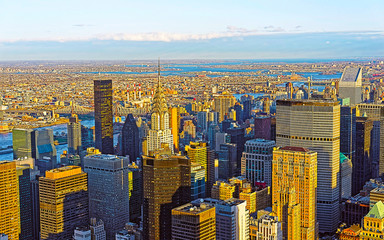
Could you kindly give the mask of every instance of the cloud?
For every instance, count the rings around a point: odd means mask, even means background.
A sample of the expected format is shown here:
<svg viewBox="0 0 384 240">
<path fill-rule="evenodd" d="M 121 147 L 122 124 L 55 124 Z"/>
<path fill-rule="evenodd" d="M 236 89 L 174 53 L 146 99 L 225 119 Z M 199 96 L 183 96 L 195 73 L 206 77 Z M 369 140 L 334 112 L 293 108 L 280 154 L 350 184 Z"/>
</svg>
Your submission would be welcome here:
<svg viewBox="0 0 384 240">
<path fill-rule="evenodd" d="M 92 27 L 95 25 L 89 24 L 75 24 L 71 26 L 75 27 Z"/>
<path fill-rule="evenodd" d="M 66 42 L 104 41 L 106 40 L 123 41 L 150 42 L 167 42 L 190 41 L 200 41 L 224 38 L 239 38 L 251 36 L 261 36 L 277 34 L 311 34 L 328 33 L 344 35 L 353 35 L 358 38 L 364 38 L 367 36 L 384 37 L 384 32 L 374 31 L 326 32 L 309 32 L 301 31 L 301 26 L 297 26 L 293 29 L 286 30 L 282 28 L 271 25 L 263 27 L 261 30 L 255 29 L 249 29 L 230 25 L 226 27 L 226 31 L 205 33 L 198 34 L 186 33 L 153 32 L 141 33 L 122 33 L 100 34 L 89 36 L 74 37 L 62 36 L 48 37 L 30 38 L 8 39 L 0 39 L 0 43 L 29 42 L 57 42 L 61 43 Z M 76 24 L 75 27 L 84 27 L 91 26 L 93 25 L 80 24 Z"/>
</svg>

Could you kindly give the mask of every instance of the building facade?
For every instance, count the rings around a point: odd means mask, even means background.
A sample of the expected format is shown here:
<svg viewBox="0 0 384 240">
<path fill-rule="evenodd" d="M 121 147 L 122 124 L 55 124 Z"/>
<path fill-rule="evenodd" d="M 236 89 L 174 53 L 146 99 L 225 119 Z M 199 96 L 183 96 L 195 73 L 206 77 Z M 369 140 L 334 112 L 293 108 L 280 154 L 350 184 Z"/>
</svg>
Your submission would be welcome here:
<svg viewBox="0 0 384 240">
<path fill-rule="evenodd" d="M 74 229 L 78 226 L 86 225 L 89 221 L 88 182 L 86 173 L 82 172 L 81 168 L 77 166 L 68 166 L 47 171 L 46 176 L 39 179 L 40 218 L 41 239 L 51 239 L 71 239 L 73 234 Z"/>
<path fill-rule="evenodd" d="M 128 115 L 125 121 L 122 131 L 122 135 L 121 154 L 123 156 L 129 156 L 130 162 L 134 162 L 141 156 L 140 151 L 141 140 L 139 134 L 139 129 L 136 123 L 136 121 L 132 114 L 128 114 Z"/>
<path fill-rule="evenodd" d="M 104 154 L 114 154 L 113 137 L 113 111 L 112 80 L 94 80 L 94 91 L 95 125 L 95 147 L 100 150 Z"/>
<path fill-rule="evenodd" d="M 334 232 L 338 228 L 340 213 L 339 207 L 340 191 L 340 156 L 340 106 L 338 102 L 321 100 L 277 100 L 276 127 L 276 142 L 277 146 L 300 146 L 308 149 L 317 152 L 317 213 L 317 217 L 319 224 L 319 232 Z"/>
<path fill-rule="evenodd" d="M 113 239 L 116 233 L 120 230 L 124 228 L 125 224 L 130 221 L 129 201 L 130 187 L 129 176 L 130 172 L 129 167 L 129 159 L 112 155 L 98 154 L 85 157 L 84 160 L 84 170 L 88 175 L 89 197 L 89 209 L 91 218 L 101 219 L 104 223 L 107 239 Z"/>
</svg>

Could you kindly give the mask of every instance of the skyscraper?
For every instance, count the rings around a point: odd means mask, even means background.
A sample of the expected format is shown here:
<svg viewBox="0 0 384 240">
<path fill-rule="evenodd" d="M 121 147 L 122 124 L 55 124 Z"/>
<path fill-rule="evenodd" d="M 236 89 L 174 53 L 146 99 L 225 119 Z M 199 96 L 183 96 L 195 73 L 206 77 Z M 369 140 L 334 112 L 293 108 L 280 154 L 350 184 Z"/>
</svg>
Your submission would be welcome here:
<svg viewBox="0 0 384 240">
<path fill-rule="evenodd" d="M 267 140 L 261 139 L 254 139 L 246 141 L 244 151 L 242 156 L 241 171 L 241 175 L 247 178 L 251 182 L 254 187 L 256 182 L 265 183 L 269 186 L 273 185 L 272 184 L 272 169 L 273 149 L 276 145 L 274 141 Z"/>
<path fill-rule="evenodd" d="M 227 92 L 224 92 L 220 95 L 214 96 L 214 111 L 218 112 L 219 116 L 218 120 L 220 124 L 224 119 L 225 121 L 225 117 L 229 112 L 230 111 L 229 109 L 234 106 L 236 102 L 236 98 L 231 94 Z"/>
<path fill-rule="evenodd" d="M 225 240 L 249 240 L 249 212 L 246 208 L 246 201 L 233 198 L 226 201 L 214 199 L 206 198 L 204 199 L 198 199 L 192 202 L 192 204 L 204 203 L 214 205 L 216 210 L 216 239 Z"/>
<path fill-rule="evenodd" d="M 0 199 L 0 232 L 8 235 L 9 240 L 19 240 L 20 226 L 20 215 L 19 192 L 18 181 L 17 177 L 16 168 L 16 162 L 0 161 Z"/>
<path fill-rule="evenodd" d="M 155 152 L 153 156 L 143 156 L 143 181 L 144 187 L 143 226 L 144 240 L 167 240 L 171 239 L 171 221 L 172 217 L 171 212 L 173 208 L 189 202 L 191 194 L 191 165 L 190 160 L 185 157 L 172 155 L 170 149 L 166 150 Z"/>
<path fill-rule="evenodd" d="M 344 140 L 340 142 L 340 152 L 341 152 L 350 159 L 353 160 L 354 158 L 355 153 L 356 149 L 356 107 L 354 106 L 341 106 L 340 113 L 341 118 L 340 121 L 340 138 Z"/>
<path fill-rule="evenodd" d="M 356 150 L 355 157 L 352 161 L 352 196 L 358 194 L 368 180 L 369 181 L 372 177 L 372 169 L 371 146 L 371 134 L 373 127 L 373 121 L 365 117 L 357 117 L 356 122 Z"/>
<path fill-rule="evenodd" d="M 272 196 L 272 204 L 273 210 L 282 224 L 283 236 L 287 239 L 310 239 L 314 240 L 318 238 L 316 228 L 316 197 L 317 175 L 317 153 L 301 147 L 287 147 L 273 150 Z M 295 204 L 300 204 L 299 222 L 299 229 L 296 228 L 296 223 L 290 219 L 288 212 Z M 294 189 L 294 196 L 296 202 L 289 202 L 292 198 L 292 189 Z M 297 237 L 291 237 L 297 235 Z"/>
<path fill-rule="evenodd" d="M 362 102 L 362 68 L 348 67 L 346 67 L 339 82 L 339 97 L 342 98 L 350 98 L 350 103 L 353 104 L 357 104 Z"/>
<path fill-rule="evenodd" d="M 128 115 L 125 121 L 122 131 L 122 147 L 121 152 L 122 156 L 126 156 L 128 155 L 131 162 L 132 162 L 136 161 L 139 156 L 140 158 L 140 146 L 141 142 L 139 134 L 139 130 L 135 119 L 132 114 L 128 114 Z"/>
<path fill-rule="evenodd" d="M 203 203 L 188 203 L 172 210 L 172 240 L 216 240 L 216 211 L 214 206 L 209 204 Z"/>
<path fill-rule="evenodd" d="M 16 166 L 16 169 L 18 178 L 19 190 L 20 212 L 20 233 L 19 240 L 28 240 L 33 239 L 33 228 L 32 209 L 31 176 L 31 171 L 30 166 L 26 165 Z"/>
<path fill-rule="evenodd" d="M 77 226 L 87 225 L 89 220 L 87 174 L 83 172 L 79 166 L 68 166 L 47 171 L 46 176 L 39 179 L 40 219 L 41 239 L 72 239 L 73 231 Z"/>
<path fill-rule="evenodd" d="M 194 200 L 200 198 L 205 198 L 206 194 L 206 188 L 205 190 L 206 184 L 206 169 L 201 165 L 197 163 L 191 163 L 191 200 Z"/>
<path fill-rule="evenodd" d="M 175 152 L 178 152 L 179 148 L 179 136 L 180 118 L 180 112 L 179 107 L 174 106 L 169 108 L 170 116 L 170 124 L 171 132 L 173 137 L 173 141 L 174 147 Z"/>
<path fill-rule="evenodd" d="M 339 223 L 339 207 L 340 189 L 339 185 L 340 159 L 340 106 L 338 102 L 319 100 L 277 100 L 277 110 L 276 117 L 277 121 L 276 128 L 276 146 L 300 146 L 311 150 L 317 152 L 317 158 L 318 162 L 317 169 L 317 217 L 319 224 L 319 232 L 335 232 Z"/>
<path fill-rule="evenodd" d="M 96 148 L 100 150 L 104 154 L 114 154 L 113 137 L 113 121 L 112 84 L 112 80 L 94 80 L 94 95 L 95 129 L 95 144 Z"/>
<path fill-rule="evenodd" d="M 245 140 L 245 129 L 242 127 L 231 127 L 226 130 L 226 133 L 230 134 L 231 138 L 231 143 L 236 144 L 237 148 L 236 159 L 236 169 L 233 169 L 235 174 L 238 175 L 242 174 L 241 173 L 241 160 L 242 154 L 244 150 Z"/>
<path fill-rule="evenodd" d="M 111 155 L 99 154 L 85 157 L 84 160 L 84 170 L 88 175 L 89 197 L 89 209 L 91 218 L 101 219 L 104 223 L 107 239 L 113 239 L 116 233 L 125 227 L 125 223 L 129 222 L 129 186 L 130 188 L 129 179 L 129 159 Z"/>
<path fill-rule="evenodd" d="M 67 126 L 67 133 L 68 149 L 68 153 L 71 154 L 79 154 L 81 149 L 82 144 L 81 129 L 81 124 L 76 114 L 72 114 L 70 118 L 69 117 L 69 122 Z"/>
<path fill-rule="evenodd" d="M 174 149 L 172 130 L 170 127 L 170 119 L 166 100 L 164 92 L 163 93 L 162 85 L 160 81 L 160 67 L 159 65 L 158 80 L 158 85 L 155 93 L 153 98 L 151 120 L 151 128 L 148 132 L 146 143 L 147 144 L 146 151 L 144 155 L 148 156 L 154 151 L 161 149 L 162 144 L 168 144 L 173 154 Z"/>
<path fill-rule="evenodd" d="M 360 239 L 365 240 L 376 240 L 383 239 L 384 237 L 384 205 L 382 201 L 379 201 L 371 208 L 369 212 L 364 218 L 362 221 L 362 230 L 360 234 Z"/>
<path fill-rule="evenodd" d="M 28 158 L 32 158 L 36 159 L 36 149 L 35 134 L 34 130 L 30 129 L 20 129 L 16 128 L 12 130 L 13 144 L 13 151 L 14 159 L 22 158 L 26 157 Z"/>
<path fill-rule="evenodd" d="M 254 118 L 254 131 L 255 139 L 259 138 L 262 139 L 271 140 L 271 117 L 269 116 L 259 116 Z"/>
</svg>

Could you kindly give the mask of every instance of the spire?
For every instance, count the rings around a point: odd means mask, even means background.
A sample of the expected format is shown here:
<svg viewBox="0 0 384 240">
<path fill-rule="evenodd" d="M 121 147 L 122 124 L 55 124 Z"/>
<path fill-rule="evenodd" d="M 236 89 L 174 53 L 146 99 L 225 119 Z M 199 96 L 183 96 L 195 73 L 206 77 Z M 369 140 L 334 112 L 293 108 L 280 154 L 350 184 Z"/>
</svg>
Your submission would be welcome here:
<svg viewBox="0 0 384 240">
<path fill-rule="evenodd" d="M 169 111 L 166 109 L 168 109 L 164 93 L 161 85 L 160 76 L 160 57 L 158 60 L 158 85 L 155 91 L 155 93 L 153 97 L 153 101 L 152 112 L 156 112 L 159 113 Z"/>
<path fill-rule="evenodd" d="M 158 86 L 159 88 L 161 83 L 160 80 L 160 56 L 158 59 Z"/>
</svg>

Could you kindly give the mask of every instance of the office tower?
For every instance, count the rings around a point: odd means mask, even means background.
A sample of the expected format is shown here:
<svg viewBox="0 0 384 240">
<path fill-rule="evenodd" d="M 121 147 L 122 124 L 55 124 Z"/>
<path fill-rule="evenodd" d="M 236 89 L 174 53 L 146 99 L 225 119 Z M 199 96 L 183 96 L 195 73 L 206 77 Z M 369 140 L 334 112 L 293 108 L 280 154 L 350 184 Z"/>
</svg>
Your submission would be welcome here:
<svg viewBox="0 0 384 240">
<path fill-rule="evenodd" d="M 35 160 L 36 158 L 36 164 L 39 168 L 42 174 L 46 171 L 55 168 L 57 165 L 57 153 L 56 148 L 54 144 L 53 130 L 51 129 L 45 129 L 41 130 L 35 130 L 36 155 Z"/>
<path fill-rule="evenodd" d="M 263 101 L 263 112 L 265 112 L 268 116 L 270 113 L 270 102 L 269 98 L 264 98 Z"/>
<path fill-rule="evenodd" d="M 185 150 L 186 154 L 191 161 L 191 163 L 196 163 L 201 165 L 204 169 L 208 169 L 207 162 L 208 158 L 207 153 L 208 148 L 207 143 L 203 142 L 190 142 L 189 145 L 185 146 Z M 206 181 L 208 178 L 208 172 L 206 172 L 205 179 Z"/>
<path fill-rule="evenodd" d="M 242 102 L 243 106 L 243 121 L 244 121 L 251 118 L 251 114 L 252 110 L 251 100 L 246 100 Z"/>
<path fill-rule="evenodd" d="M 195 125 L 194 125 L 192 120 L 187 120 L 185 121 L 184 122 L 183 127 L 183 131 L 188 133 L 192 138 L 193 139 L 197 138 L 196 137 L 196 129 Z"/>
<path fill-rule="evenodd" d="M 259 138 L 262 139 L 271 140 L 271 117 L 267 116 L 259 116 L 255 118 L 254 119 L 254 135 L 255 139 Z"/>
<path fill-rule="evenodd" d="M 237 148 L 236 159 L 236 169 L 232 169 L 234 170 L 234 174 L 239 175 L 241 174 L 241 160 L 242 154 L 244 150 L 245 140 L 245 129 L 242 127 L 231 127 L 226 130 L 226 133 L 230 134 L 231 138 L 231 143 L 236 144 Z"/>
<path fill-rule="evenodd" d="M 76 227 L 75 231 L 74 229 L 73 238 L 71 239 L 76 240 L 91 240 L 91 230 L 87 227 Z"/>
<path fill-rule="evenodd" d="M 354 106 L 341 106 L 340 111 L 340 137 L 343 141 L 340 141 L 340 152 L 350 159 L 353 160 L 356 149 L 356 107 Z"/>
<path fill-rule="evenodd" d="M 216 176 L 215 157 L 215 151 L 209 147 L 207 147 L 207 166 L 206 173 L 207 171 L 206 188 L 206 196 L 209 197 L 211 196 L 211 189 L 214 184 L 216 180 Z"/>
<path fill-rule="evenodd" d="M 255 182 L 265 183 L 269 186 L 273 185 L 272 184 L 272 169 L 273 149 L 276 145 L 274 141 L 267 140 L 261 139 L 254 139 L 246 141 L 244 151 L 242 156 L 241 171 L 241 175 L 248 179 L 255 187 Z"/>
<path fill-rule="evenodd" d="M 173 143 L 174 151 L 177 152 L 179 151 L 179 137 L 180 119 L 180 111 L 179 107 L 174 106 L 169 108 L 170 117 L 169 126 L 170 124 L 169 129 L 170 127 L 171 131 L 173 138 Z"/>
<path fill-rule="evenodd" d="M 104 154 L 114 154 L 113 135 L 113 107 L 112 80 L 94 80 L 94 95 L 95 129 L 95 147 L 100 150 Z"/>
<path fill-rule="evenodd" d="M 143 217 L 143 226 L 144 240 L 166 240 L 171 239 L 171 210 L 176 207 L 189 202 L 191 194 L 191 165 L 190 160 L 185 157 L 174 155 L 171 154 L 171 150 L 156 151 L 153 156 L 143 156 L 143 188 L 144 194 Z"/>
<path fill-rule="evenodd" d="M 271 139 L 269 140 L 272 140 L 276 142 L 276 118 L 274 117 L 272 118 L 271 119 Z"/>
<path fill-rule="evenodd" d="M 201 132 L 206 132 L 208 129 L 208 114 L 209 110 L 203 110 L 205 111 L 198 112 L 196 118 L 197 116 L 197 128 L 200 129 Z"/>
<path fill-rule="evenodd" d="M 39 179 L 40 216 L 41 239 L 71 239 L 75 227 L 85 225 L 87 224 L 89 220 L 87 174 L 83 172 L 79 166 L 68 166 L 47 171 L 46 176 Z"/>
<path fill-rule="evenodd" d="M 228 179 L 236 175 L 237 173 L 237 144 L 227 143 L 226 144 L 222 144 L 220 145 L 220 149 L 217 153 L 219 162 L 219 167 L 218 172 L 219 170 L 219 178 L 224 179 Z"/>
<path fill-rule="evenodd" d="M 221 127 L 221 132 L 226 132 L 228 128 L 232 127 L 231 126 L 235 124 L 235 121 L 231 119 L 226 119 L 224 120 L 220 123 Z"/>
<path fill-rule="evenodd" d="M 236 102 L 234 108 L 234 109 L 236 113 L 236 120 L 238 121 L 243 120 L 243 106 L 238 102 Z"/>
<path fill-rule="evenodd" d="M 188 203 L 172 210 L 172 240 L 216 240 L 216 211 L 215 206 L 204 203 L 195 203 L 197 204 Z"/>
<path fill-rule="evenodd" d="M 12 130 L 13 142 L 13 151 L 14 159 L 23 158 L 27 157 L 28 158 L 32 158 L 36 159 L 36 144 L 34 136 L 35 136 L 35 131 L 31 129 L 20 129 L 16 128 Z"/>
<path fill-rule="evenodd" d="M 82 150 L 86 150 L 86 149 L 91 147 L 95 147 L 94 138 L 94 136 L 92 128 L 84 127 L 86 126 L 81 125 L 81 142 Z"/>
<path fill-rule="evenodd" d="M 260 211 L 260 214 L 258 211 L 257 216 L 253 217 L 251 215 L 250 220 L 250 240 L 261 240 L 265 239 L 272 240 L 282 240 L 283 238 L 282 230 L 281 228 L 281 224 L 276 216 L 274 216 L 268 212 L 264 211 Z"/>
<path fill-rule="evenodd" d="M 19 240 L 28 240 L 33 239 L 33 227 L 32 210 L 31 175 L 31 169 L 29 165 L 20 165 L 16 166 L 16 170 L 18 179 L 19 190 L 20 212 L 20 231 Z"/>
<path fill-rule="evenodd" d="M 225 121 L 225 116 L 229 113 L 229 109 L 234 106 L 236 102 L 236 98 L 231 94 L 227 92 L 224 92 L 220 95 L 218 95 L 214 96 L 213 107 L 214 111 L 218 112 L 219 116 L 218 120 L 220 124 L 224 119 Z"/>
<path fill-rule="evenodd" d="M 220 130 L 219 126 L 216 124 L 211 124 L 208 129 L 208 142 L 210 147 L 211 145 L 211 148 L 215 148 L 216 144 L 216 134 L 221 131 Z"/>
<path fill-rule="evenodd" d="M 104 223 L 107 239 L 113 239 L 116 233 L 123 228 L 126 222 L 129 222 L 129 174 L 129 159 L 112 155 L 99 154 L 85 157 L 84 160 L 84 170 L 88 175 L 89 203 L 90 218 L 101 219 Z"/>
<path fill-rule="evenodd" d="M 216 212 L 216 239 L 225 240 L 249 240 L 249 213 L 246 207 L 246 202 L 243 200 L 239 200 L 234 198 L 225 201 L 214 199 L 206 198 L 204 199 L 198 199 L 192 202 L 192 204 L 205 203 L 215 206 Z"/>
<path fill-rule="evenodd" d="M 346 199 L 352 196 L 352 170 L 353 168 L 352 161 L 344 155 L 345 154 L 340 153 L 340 189 L 341 199 Z"/>
<path fill-rule="evenodd" d="M 339 82 L 339 97 L 342 98 L 350 98 L 350 103 L 353 104 L 357 104 L 362 102 L 362 68 L 348 67 L 346 67 Z"/>
<path fill-rule="evenodd" d="M 82 131 L 81 124 L 76 114 L 72 114 L 67 125 L 67 135 L 68 149 L 68 153 L 71 154 L 79 154 L 81 149 L 82 143 L 82 137 L 81 135 Z"/>
<path fill-rule="evenodd" d="M 286 239 L 317 239 L 316 222 L 316 198 L 317 176 L 317 153 L 301 147 L 287 147 L 289 146 L 273 150 L 272 173 L 272 204 L 273 210 L 282 223 L 283 235 Z M 296 211 L 295 204 L 300 206 L 298 224 L 295 218 L 290 221 L 289 210 Z M 290 196 L 294 190 L 294 196 Z M 297 234 L 297 237 L 292 237 Z M 297 228 L 296 224 L 300 226 Z"/>
<path fill-rule="evenodd" d="M 147 156 L 151 155 L 151 152 L 161 149 L 162 144 L 168 144 L 170 147 L 173 154 L 175 148 L 171 147 L 174 146 L 172 131 L 170 127 L 170 121 L 168 109 L 167 104 L 160 80 L 160 71 L 158 77 L 158 85 L 155 93 L 153 99 L 151 119 L 151 128 L 148 132 L 146 143 L 147 145 L 146 150 L 147 151 L 143 154 Z"/>
<path fill-rule="evenodd" d="M 212 147 L 217 151 L 221 150 L 220 149 L 220 146 L 221 144 L 230 143 L 230 140 L 231 136 L 229 134 L 221 132 L 217 132 L 215 136 L 215 146 Z"/>
<path fill-rule="evenodd" d="M 384 145 L 380 144 L 384 141 L 384 128 L 379 127 L 384 125 L 384 108 L 382 104 L 370 104 L 362 103 L 357 105 L 359 112 L 358 116 L 366 116 L 370 119 L 374 121 L 373 123 L 372 138 L 371 142 L 372 146 L 373 171 L 373 177 L 381 177 L 384 173 Z"/>
<path fill-rule="evenodd" d="M 129 167 L 130 172 L 129 173 L 129 181 L 130 187 L 129 202 L 130 222 L 139 223 L 140 221 L 141 214 L 141 210 L 143 199 L 142 178 L 142 171 L 140 167 L 134 163 L 132 163 Z"/>
<path fill-rule="evenodd" d="M 97 219 L 95 218 L 91 218 L 90 221 L 91 239 L 94 240 L 106 240 L 106 233 L 104 229 L 104 222 L 101 220 L 97 221 Z"/>
<path fill-rule="evenodd" d="M 373 121 L 368 119 L 364 117 L 357 117 L 356 124 L 356 150 L 355 157 L 352 161 L 353 170 L 352 171 L 352 195 L 358 194 L 366 182 L 370 180 L 372 176 L 372 160 L 370 155 L 371 145 L 371 134 L 373 127 Z"/>
<path fill-rule="evenodd" d="M 370 240 L 383 239 L 384 237 L 384 205 L 382 201 L 379 201 L 373 206 L 369 212 L 364 218 L 362 221 L 362 230 L 360 234 L 360 239 Z"/>
<path fill-rule="evenodd" d="M 6 234 L 10 240 L 18 240 L 20 231 L 20 212 L 19 191 L 17 174 L 16 169 L 16 163 L 7 161 L 0 161 L 0 200 L 0 233 Z"/>
<path fill-rule="evenodd" d="M 317 217 L 319 224 L 319 232 L 335 232 L 339 223 L 339 204 L 340 192 L 339 183 L 340 159 L 339 155 L 340 151 L 340 106 L 337 102 L 320 100 L 277 100 L 276 127 L 276 146 L 300 146 L 311 150 L 317 152 L 317 158 L 318 162 L 317 169 Z"/>
<path fill-rule="evenodd" d="M 213 199 L 223 200 L 227 200 L 233 198 L 235 194 L 236 188 L 237 187 L 233 184 L 222 181 L 216 181 L 212 188 L 211 193 Z"/>
<path fill-rule="evenodd" d="M 33 239 L 36 240 L 40 240 L 40 209 L 39 190 L 39 176 L 36 176 L 36 178 L 32 180 L 31 181 L 31 192 L 32 210 L 32 214 L 33 232 Z"/>
<path fill-rule="evenodd" d="M 137 126 L 136 121 L 133 116 L 132 114 L 128 114 L 128 115 L 125 121 L 122 131 L 122 147 L 121 152 L 123 157 L 128 155 L 131 162 L 133 162 L 137 160 L 140 156 L 140 147 L 141 143 L 139 135 L 139 130 Z"/>
<path fill-rule="evenodd" d="M 192 163 L 191 168 L 191 200 L 194 200 L 200 198 L 205 198 L 206 194 L 206 188 L 205 190 L 206 184 L 205 186 L 206 180 L 206 170 L 203 166 L 198 163 Z"/>
</svg>

